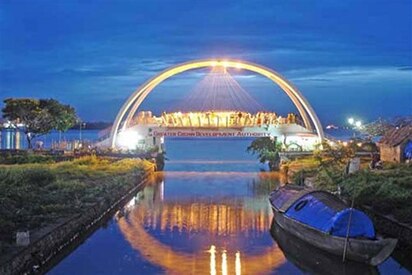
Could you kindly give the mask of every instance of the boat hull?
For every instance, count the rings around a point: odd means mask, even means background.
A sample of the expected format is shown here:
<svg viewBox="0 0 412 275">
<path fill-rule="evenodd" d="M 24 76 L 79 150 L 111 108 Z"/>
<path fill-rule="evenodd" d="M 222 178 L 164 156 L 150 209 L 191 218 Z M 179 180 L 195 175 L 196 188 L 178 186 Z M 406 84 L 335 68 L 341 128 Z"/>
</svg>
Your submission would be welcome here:
<svg viewBox="0 0 412 275">
<path fill-rule="evenodd" d="M 342 255 L 338 256 L 332 254 L 313 246 L 310 244 L 296 237 L 283 229 L 272 219 L 271 229 L 270 233 L 284 254 L 286 258 L 305 273 L 310 274 L 337 275 L 353 275 L 357 274 L 368 275 L 379 275 L 377 267 L 367 264 L 354 261 L 348 261 L 342 262 Z"/>
<path fill-rule="evenodd" d="M 274 220 L 278 226 L 300 239 L 309 243 L 310 244 L 323 250 L 338 256 L 343 256 L 346 238 L 339 237 L 330 235 L 315 229 L 286 216 L 272 207 L 274 214 Z M 396 246 L 397 240 L 395 239 L 381 239 L 373 240 L 348 238 L 345 259 L 366 263 L 376 266 L 386 260 L 391 254 Z"/>
</svg>

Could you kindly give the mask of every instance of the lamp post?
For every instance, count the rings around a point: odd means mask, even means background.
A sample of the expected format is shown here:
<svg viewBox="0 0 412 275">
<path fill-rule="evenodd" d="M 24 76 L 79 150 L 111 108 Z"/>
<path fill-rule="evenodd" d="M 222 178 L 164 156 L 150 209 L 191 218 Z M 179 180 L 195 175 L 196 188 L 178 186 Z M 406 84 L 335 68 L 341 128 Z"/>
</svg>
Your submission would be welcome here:
<svg viewBox="0 0 412 275">
<path fill-rule="evenodd" d="M 86 124 L 85 122 L 81 122 L 80 120 L 79 125 L 79 139 L 81 142 L 82 138 L 82 128 L 85 128 Z"/>
</svg>

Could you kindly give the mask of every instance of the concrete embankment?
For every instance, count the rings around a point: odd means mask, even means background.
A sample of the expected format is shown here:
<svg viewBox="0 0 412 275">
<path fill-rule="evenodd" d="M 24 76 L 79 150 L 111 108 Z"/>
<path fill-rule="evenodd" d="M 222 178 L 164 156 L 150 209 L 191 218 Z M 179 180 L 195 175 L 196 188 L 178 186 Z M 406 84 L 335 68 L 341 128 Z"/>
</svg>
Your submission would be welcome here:
<svg viewBox="0 0 412 275">
<path fill-rule="evenodd" d="M 97 229 L 100 223 L 113 215 L 113 213 L 124 205 L 138 190 L 142 189 L 154 171 L 154 167 L 145 171 L 136 178 L 136 184 L 125 193 L 116 197 L 109 201 L 103 200 L 88 209 L 83 214 L 79 214 L 55 227 L 41 237 L 32 242 L 29 246 L 23 248 L 12 255 L 0 265 L 0 274 L 10 275 L 17 274 L 28 274 L 32 273 L 36 270 L 40 272 L 45 272 L 53 259 L 60 254 L 66 249 L 75 243 L 82 239 L 81 238 Z"/>
</svg>

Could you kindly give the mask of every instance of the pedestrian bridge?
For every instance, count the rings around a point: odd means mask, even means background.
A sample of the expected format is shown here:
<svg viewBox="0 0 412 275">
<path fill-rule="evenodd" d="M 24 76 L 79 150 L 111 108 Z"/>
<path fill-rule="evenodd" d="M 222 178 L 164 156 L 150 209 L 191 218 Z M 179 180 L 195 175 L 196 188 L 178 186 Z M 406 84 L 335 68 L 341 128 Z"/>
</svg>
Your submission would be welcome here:
<svg viewBox="0 0 412 275">
<path fill-rule="evenodd" d="M 313 150 L 314 146 L 324 139 L 323 129 L 317 116 L 310 104 L 297 88 L 278 73 L 266 67 L 257 64 L 239 60 L 217 59 L 207 59 L 205 60 L 195 60 L 180 64 L 167 69 L 145 82 L 128 98 L 119 111 L 112 127 L 108 138 L 99 143 L 99 145 L 123 149 L 133 149 L 137 147 L 162 147 L 165 137 L 275 137 L 282 142 L 285 146 L 296 145 L 302 150 Z M 244 69 L 265 76 L 276 84 L 285 92 L 297 109 L 297 113 L 290 113 L 282 116 L 273 112 L 262 111 L 253 113 L 242 110 L 227 110 L 221 105 L 216 105 L 219 109 L 196 110 L 187 112 L 164 112 L 156 116 L 149 111 L 143 111 L 138 108 L 157 85 L 175 75 L 190 70 L 208 67 L 215 68 L 223 68 L 223 74 L 227 74 L 226 68 Z M 248 104 L 248 98 L 242 94 L 239 98 Z M 215 93 L 205 99 L 212 99 L 217 102 Z M 236 97 L 237 93 L 224 91 L 232 97 Z"/>
</svg>

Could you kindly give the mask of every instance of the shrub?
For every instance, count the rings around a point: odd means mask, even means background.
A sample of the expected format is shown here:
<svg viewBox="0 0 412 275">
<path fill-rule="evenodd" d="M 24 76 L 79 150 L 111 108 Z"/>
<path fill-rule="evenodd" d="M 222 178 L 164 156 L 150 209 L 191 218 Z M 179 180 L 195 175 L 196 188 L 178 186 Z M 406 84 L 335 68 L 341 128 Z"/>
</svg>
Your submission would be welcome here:
<svg viewBox="0 0 412 275">
<path fill-rule="evenodd" d="M 49 168 L 39 167 L 35 168 L 31 168 L 22 170 L 22 177 L 25 183 L 32 186 L 45 186 L 50 184 L 55 181 L 56 178 Z"/>
<path fill-rule="evenodd" d="M 24 153 L 15 154 L 7 153 L 0 156 L 0 164 L 18 164 L 37 163 L 53 163 L 54 161 L 54 157 L 47 155 L 41 155 L 24 152 Z"/>
</svg>

